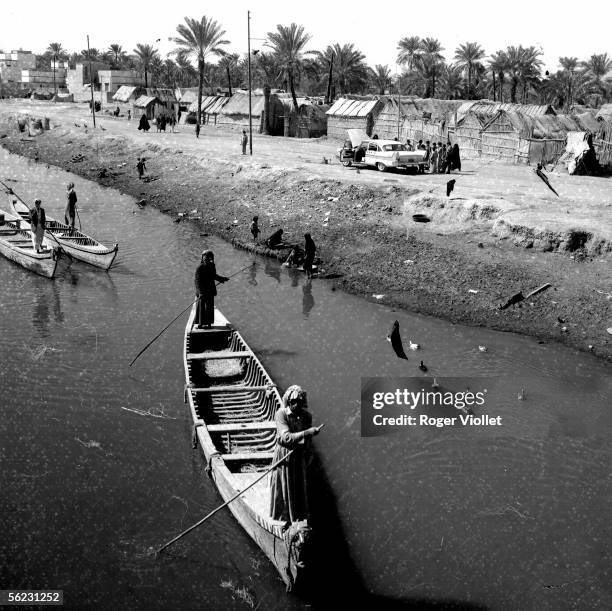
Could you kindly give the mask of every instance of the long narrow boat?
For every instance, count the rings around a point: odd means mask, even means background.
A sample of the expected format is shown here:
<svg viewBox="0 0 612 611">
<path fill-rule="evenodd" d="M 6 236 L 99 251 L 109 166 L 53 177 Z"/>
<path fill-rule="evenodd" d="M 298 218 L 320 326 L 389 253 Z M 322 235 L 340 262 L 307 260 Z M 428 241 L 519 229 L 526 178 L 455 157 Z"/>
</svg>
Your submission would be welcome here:
<svg viewBox="0 0 612 611">
<path fill-rule="evenodd" d="M 217 309 L 214 324 L 208 329 L 199 329 L 195 323 L 196 309 L 194 305 L 187 323 L 184 338 L 184 363 L 186 379 L 185 395 L 194 425 L 194 432 L 208 464 L 208 470 L 225 502 L 250 485 L 271 466 L 276 440 L 275 412 L 281 405 L 281 398 L 269 375 L 241 336 Z M 298 585 L 303 574 L 306 548 L 310 530 L 306 521 L 289 524 L 269 518 L 270 488 L 267 476 L 227 506 L 240 524 L 274 564 L 289 590 Z"/>
<path fill-rule="evenodd" d="M 88 235 L 66 224 L 46 215 L 46 234 L 52 242 L 57 242 L 68 253 L 75 258 L 100 268 L 108 270 L 116 257 L 118 249 L 118 243 L 110 249 Z M 30 211 L 26 203 L 22 200 L 10 189 L 5 188 L 9 201 L 9 209 L 10 213 L 21 219 L 25 229 L 29 229 Z"/>
<path fill-rule="evenodd" d="M 14 218 L 0 210 L 0 245 L 0 251 L 5 257 L 42 276 L 52 278 L 55 274 L 59 258 L 58 249 L 49 248 L 47 240 L 43 241 L 44 251 L 40 253 L 36 252 L 32 243 L 31 232 L 23 229 L 20 220 Z"/>
</svg>

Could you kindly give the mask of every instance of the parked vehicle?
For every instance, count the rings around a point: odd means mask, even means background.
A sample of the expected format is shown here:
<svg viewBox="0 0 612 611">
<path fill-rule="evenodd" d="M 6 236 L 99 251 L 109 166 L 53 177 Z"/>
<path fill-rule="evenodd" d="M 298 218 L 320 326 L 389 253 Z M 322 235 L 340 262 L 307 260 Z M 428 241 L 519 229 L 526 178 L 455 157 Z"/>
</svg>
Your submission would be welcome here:
<svg viewBox="0 0 612 611">
<path fill-rule="evenodd" d="M 394 140 L 383 140 L 370 138 L 363 130 L 347 129 L 349 137 L 344 143 L 343 147 L 338 150 L 338 156 L 343 166 L 348 167 L 352 166 L 363 167 L 375 167 L 380 171 L 385 171 L 390 168 L 407 170 L 412 169 L 423 173 L 426 166 L 424 150 L 409 151 L 404 144 Z"/>
</svg>

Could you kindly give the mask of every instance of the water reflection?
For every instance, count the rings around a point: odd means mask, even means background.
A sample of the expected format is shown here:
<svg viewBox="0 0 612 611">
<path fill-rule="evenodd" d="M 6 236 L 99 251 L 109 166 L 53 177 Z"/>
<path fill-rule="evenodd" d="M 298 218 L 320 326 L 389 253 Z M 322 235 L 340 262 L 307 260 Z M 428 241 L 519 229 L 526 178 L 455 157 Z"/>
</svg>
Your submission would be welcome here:
<svg viewBox="0 0 612 611">
<path fill-rule="evenodd" d="M 315 301 L 314 297 L 312 293 L 312 283 L 311 279 L 307 279 L 304 283 L 302 287 L 303 296 L 302 299 L 302 311 L 304 318 L 308 318 L 310 313 L 315 305 Z"/>
<path fill-rule="evenodd" d="M 248 269 L 248 279 L 247 281 L 249 285 L 253 286 L 257 286 L 257 265 L 255 261 L 254 260 L 254 264 Z"/>
<path fill-rule="evenodd" d="M 276 280 L 280 285 L 281 281 L 281 267 L 277 260 L 266 259 L 264 266 L 264 273 L 268 276 Z"/>
</svg>

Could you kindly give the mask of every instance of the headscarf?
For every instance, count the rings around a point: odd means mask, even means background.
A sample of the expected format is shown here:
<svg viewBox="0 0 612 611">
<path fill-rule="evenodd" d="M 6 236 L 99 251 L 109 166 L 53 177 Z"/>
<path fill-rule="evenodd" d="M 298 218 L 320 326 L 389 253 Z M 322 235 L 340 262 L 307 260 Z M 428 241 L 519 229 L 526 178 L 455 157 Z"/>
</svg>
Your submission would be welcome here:
<svg viewBox="0 0 612 611">
<path fill-rule="evenodd" d="M 203 261 L 204 261 L 209 257 L 212 259 L 214 259 L 214 255 L 212 251 L 207 249 L 203 251 L 202 250 L 201 259 Z"/>
<path fill-rule="evenodd" d="M 34 204 L 37 205 L 35 204 L 40 204 L 42 203 L 40 199 L 35 199 Z"/>
<path fill-rule="evenodd" d="M 73 184 L 75 183 L 72 182 L 68 183 L 67 188 L 69 189 L 73 189 L 75 185 Z"/>
<path fill-rule="evenodd" d="M 298 385 L 291 385 L 285 392 L 282 399 L 284 407 L 287 408 L 290 401 L 297 399 L 303 399 L 302 406 L 305 410 L 307 407 L 307 393 Z"/>
</svg>

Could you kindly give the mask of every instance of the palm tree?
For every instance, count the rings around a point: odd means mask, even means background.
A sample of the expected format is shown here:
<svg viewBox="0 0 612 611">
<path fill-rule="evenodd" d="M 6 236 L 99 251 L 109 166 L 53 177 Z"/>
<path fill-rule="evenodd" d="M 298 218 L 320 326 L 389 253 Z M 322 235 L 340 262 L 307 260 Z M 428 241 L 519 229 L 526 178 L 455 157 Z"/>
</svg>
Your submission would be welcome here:
<svg viewBox="0 0 612 611">
<path fill-rule="evenodd" d="M 348 92 L 362 89 L 367 82 L 368 74 L 368 69 L 366 64 L 364 63 L 365 57 L 359 50 L 355 49 L 353 43 L 341 45 L 337 43 L 332 46 L 328 46 L 324 52 L 315 51 L 316 63 L 323 74 L 327 75 L 331 69 L 332 83 L 337 83 L 339 91 L 341 95 Z"/>
<path fill-rule="evenodd" d="M 467 71 L 467 97 L 471 99 L 472 95 L 471 79 L 474 68 L 480 64 L 480 60 L 485 56 L 485 52 L 478 43 L 471 42 L 467 42 L 458 46 L 455 52 L 454 60 L 457 60 L 457 66 Z"/>
<path fill-rule="evenodd" d="M 463 80 L 462 75 L 463 67 L 458 65 L 449 65 L 444 67 L 441 73 L 441 83 L 445 99 L 460 99 L 462 92 L 462 84 Z"/>
<path fill-rule="evenodd" d="M 52 56 L 54 61 L 53 66 L 53 74 L 54 92 L 57 92 L 55 76 L 57 59 L 64 53 L 61 43 L 50 43 L 47 50 Z"/>
<path fill-rule="evenodd" d="M 563 89 L 563 94 L 566 110 L 569 111 L 572 105 L 575 92 L 573 86 L 575 77 L 575 73 L 578 66 L 578 58 L 574 57 L 560 57 L 559 60 L 562 70 L 559 76 L 565 81 Z"/>
<path fill-rule="evenodd" d="M 388 65 L 384 65 L 377 64 L 374 69 L 370 69 L 370 75 L 372 80 L 380 95 L 384 95 L 386 90 L 390 87 L 391 83 L 391 72 Z"/>
<path fill-rule="evenodd" d="M 238 62 L 240 58 L 239 53 L 225 53 L 221 58 L 218 63 L 219 69 L 225 72 L 227 79 L 229 94 L 231 97 L 232 93 L 232 74 L 237 78 L 238 68 Z"/>
<path fill-rule="evenodd" d="M 422 54 L 420 56 L 419 61 L 420 69 L 427 78 L 431 78 L 431 89 L 430 93 L 432 98 L 435 97 L 435 93 L 436 77 L 440 72 L 444 66 L 444 59 L 441 53 L 443 49 L 440 42 L 436 39 L 427 37 L 421 41 Z"/>
<path fill-rule="evenodd" d="M 511 80 L 511 87 L 510 94 L 512 103 L 516 103 L 516 96 L 519 84 L 522 83 L 523 87 L 523 101 L 526 100 L 528 84 L 539 80 L 539 75 L 542 62 L 539 58 L 541 51 L 532 46 L 525 48 L 520 45 L 518 47 L 510 46 L 505 53 L 506 57 L 506 68 Z"/>
<path fill-rule="evenodd" d="M 508 61 L 506 53 L 500 50 L 496 53 L 492 54 L 489 60 L 489 68 L 491 69 L 493 80 L 493 99 L 496 100 L 495 89 L 495 77 L 497 73 L 499 81 L 499 101 L 503 103 L 503 93 L 504 79 Z"/>
<path fill-rule="evenodd" d="M 417 36 L 413 36 L 411 37 L 405 37 L 400 40 L 397 47 L 399 51 L 397 59 L 397 62 L 402 65 L 407 64 L 407 68 L 410 73 L 416 68 L 418 58 L 422 52 L 421 39 Z"/>
<path fill-rule="evenodd" d="M 284 76 L 288 82 L 292 97 L 295 113 L 299 112 L 295 90 L 295 82 L 296 78 L 299 74 L 303 58 L 304 48 L 310 39 L 310 35 L 305 33 L 303 26 L 293 23 L 289 26 L 277 25 L 277 31 L 268 33 L 267 38 Z"/>
<path fill-rule="evenodd" d="M 185 56 L 183 53 L 176 53 L 176 63 L 177 77 L 182 87 L 188 86 L 197 79 L 197 72 L 193 66 Z"/>
<path fill-rule="evenodd" d="M 133 51 L 139 60 L 141 64 L 142 68 L 144 72 L 145 82 L 145 87 L 148 87 L 148 74 L 149 68 L 155 57 L 159 57 L 157 50 L 152 47 L 152 45 L 138 43 Z"/>
<path fill-rule="evenodd" d="M 226 32 L 215 20 L 202 16 L 200 20 L 185 17 L 185 23 L 177 26 L 178 37 L 173 38 L 173 42 L 179 46 L 176 52 L 186 58 L 192 56 L 197 60 L 198 70 L 197 126 L 201 125 L 201 110 L 202 92 L 204 81 L 206 55 L 214 55 L 219 56 L 225 54 L 221 46 L 229 44 L 228 40 L 222 39 Z"/>
<path fill-rule="evenodd" d="M 587 60 L 582 62 L 582 66 L 585 74 L 590 80 L 590 85 L 595 92 L 605 98 L 607 92 L 606 79 L 604 77 L 612 68 L 612 59 L 608 58 L 607 52 L 602 54 L 594 54 Z"/>
<path fill-rule="evenodd" d="M 114 43 L 109 46 L 108 50 L 114 57 L 114 64 L 117 68 L 121 66 L 120 57 L 122 60 L 125 54 L 121 45 Z"/>
<path fill-rule="evenodd" d="M 86 60 L 96 61 L 99 60 L 100 54 L 99 50 L 96 48 L 92 47 L 88 50 L 89 49 L 83 49 L 80 53 L 81 57 Z"/>
<path fill-rule="evenodd" d="M 151 58 L 149 66 L 151 77 L 151 86 L 158 86 L 161 79 L 164 67 L 164 63 L 160 56 L 157 53 Z"/>
</svg>

